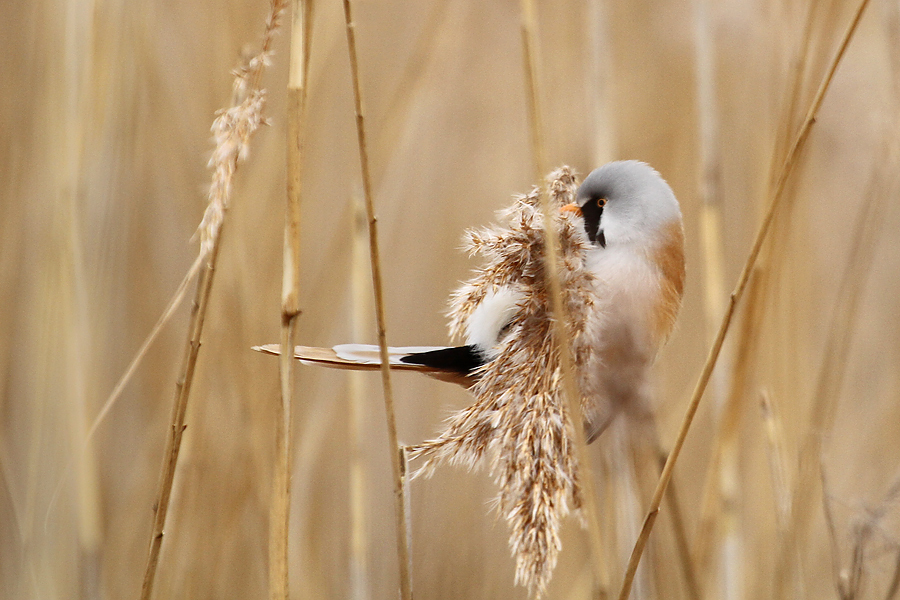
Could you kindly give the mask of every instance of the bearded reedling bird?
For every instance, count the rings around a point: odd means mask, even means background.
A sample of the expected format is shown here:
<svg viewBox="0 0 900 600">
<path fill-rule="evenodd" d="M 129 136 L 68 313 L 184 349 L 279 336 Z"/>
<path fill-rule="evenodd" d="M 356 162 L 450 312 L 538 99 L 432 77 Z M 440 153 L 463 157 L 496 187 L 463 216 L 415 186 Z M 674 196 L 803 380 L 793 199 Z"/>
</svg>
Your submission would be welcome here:
<svg viewBox="0 0 900 600">
<path fill-rule="evenodd" d="M 631 160 L 608 163 L 589 174 L 577 190 L 576 202 L 560 209 L 581 223 L 589 244 L 585 262 L 595 281 L 596 306 L 588 326 L 594 351 L 585 382 L 585 396 L 595 399 L 585 416 L 586 435 L 592 442 L 618 414 L 624 411 L 645 412 L 648 406 L 648 374 L 658 352 L 672 331 L 681 304 L 685 273 L 682 216 L 672 189 L 653 168 L 642 162 Z M 436 378 L 469 386 L 476 382 L 479 367 L 496 358 L 521 302 L 520 292 L 507 287 L 487 294 L 466 322 L 466 345 L 454 347 L 406 347 L 390 349 L 391 369 L 423 372 Z M 326 348 L 296 347 L 295 356 L 305 363 L 353 370 L 376 370 L 380 368 L 379 347 L 350 344 Z M 278 354 L 278 346 L 262 346 L 259 351 Z"/>
</svg>

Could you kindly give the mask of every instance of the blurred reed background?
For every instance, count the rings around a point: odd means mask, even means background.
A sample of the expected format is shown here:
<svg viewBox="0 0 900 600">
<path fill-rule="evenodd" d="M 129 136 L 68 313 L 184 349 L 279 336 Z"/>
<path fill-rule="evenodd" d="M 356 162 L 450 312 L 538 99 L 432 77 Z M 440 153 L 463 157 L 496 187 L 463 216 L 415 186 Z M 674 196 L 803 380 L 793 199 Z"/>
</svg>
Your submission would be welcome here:
<svg viewBox="0 0 900 600">
<path fill-rule="evenodd" d="M 6 4 L 0 28 L 4 90 L 0 102 L 0 597 L 14 599 L 138 597 L 146 561 L 155 495 L 189 309 L 184 303 L 84 452 L 86 430 L 197 253 L 192 236 L 203 212 L 212 113 L 230 102 L 230 71 L 261 36 L 267 2 L 38 1 Z M 821 110 L 674 475 L 697 584 L 686 582 L 665 504 L 634 597 L 687 598 L 699 587 L 704 598 L 894 598 L 900 562 L 900 508 L 895 506 L 900 465 L 900 327 L 900 209 L 897 204 L 900 85 L 900 7 L 896 0 L 876 0 L 868 7 Z M 657 167 L 682 201 L 688 247 L 688 284 L 680 326 L 658 363 L 658 427 L 663 448 L 670 445 L 771 191 L 771 181 L 855 9 L 856 2 L 697 1 L 539 2 L 539 37 L 548 158 L 584 173 L 612 158 L 639 158 Z M 456 249 L 464 228 L 487 224 L 510 197 L 536 184 L 529 137 L 518 2 L 379 2 L 354 3 L 383 264 L 389 342 L 394 345 L 445 343 L 445 299 L 473 264 Z M 249 161 L 241 166 L 224 234 L 158 574 L 155 598 L 266 598 L 268 524 L 278 397 L 277 360 L 250 352 L 251 345 L 278 341 L 285 178 L 285 103 L 287 36 L 284 29 L 266 78 L 271 125 L 255 134 Z M 398 586 L 389 459 L 379 377 L 300 367 L 297 376 L 290 559 L 293 598 L 394 598 Z M 375 342 L 371 307 L 354 308 L 354 296 L 369 303 L 368 266 L 353 251 L 361 186 L 341 3 L 315 3 L 304 178 L 301 344 Z M 447 468 L 411 485 L 413 584 L 418 598 L 524 598 L 526 590 L 514 587 L 505 526 L 490 509 L 495 489 L 488 475 Z M 610 590 L 615 593 L 654 481 L 635 486 L 631 471 L 650 442 L 629 439 L 620 428 L 591 446 L 599 490 Z M 394 378 L 400 440 L 412 444 L 436 434 L 445 415 L 470 401 L 463 389 L 401 373 Z M 586 536 L 572 517 L 548 598 L 586 598 L 591 585 Z M 348 399 L 353 388 L 362 390 L 357 410 Z"/>
</svg>

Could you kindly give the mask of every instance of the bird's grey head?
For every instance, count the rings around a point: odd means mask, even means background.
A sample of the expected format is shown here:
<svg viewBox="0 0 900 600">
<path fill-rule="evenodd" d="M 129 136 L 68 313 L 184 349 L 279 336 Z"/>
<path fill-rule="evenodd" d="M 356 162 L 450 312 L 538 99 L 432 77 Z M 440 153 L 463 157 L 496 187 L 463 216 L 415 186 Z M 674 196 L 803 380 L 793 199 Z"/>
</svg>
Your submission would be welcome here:
<svg viewBox="0 0 900 600">
<path fill-rule="evenodd" d="M 584 219 L 585 231 L 592 242 L 603 247 L 629 243 L 648 243 L 657 237 L 661 228 L 681 218 L 679 205 L 670 187 L 652 167 L 640 161 L 630 160 L 611 162 L 593 171 L 584 180 L 576 193 L 576 202 Z"/>
</svg>

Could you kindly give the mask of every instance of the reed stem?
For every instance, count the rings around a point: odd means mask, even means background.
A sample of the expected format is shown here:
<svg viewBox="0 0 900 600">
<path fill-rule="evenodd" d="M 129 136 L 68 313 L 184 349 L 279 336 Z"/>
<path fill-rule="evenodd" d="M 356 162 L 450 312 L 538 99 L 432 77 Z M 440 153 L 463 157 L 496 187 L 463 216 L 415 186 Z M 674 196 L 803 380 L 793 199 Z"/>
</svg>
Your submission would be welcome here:
<svg viewBox="0 0 900 600">
<path fill-rule="evenodd" d="M 284 236 L 281 324 L 281 347 L 287 350 L 281 353 L 279 363 L 281 403 L 275 431 L 276 458 L 274 470 L 269 529 L 269 592 L 271 600 L 287 600 L 289 596 L 289 543 L 292 455 L 292 440 L 291 436 L 294 362 L 290 351 L 294 346 L 298 318 L 301 313 L 299 306 L 300 284 L 301 176 L 303 157 L 303 128 L 305 117 L 311 24 L 311 2 L 306 0 L 292 0 L 290 61 L 289 66 L 287 121 L 287 201 Z"/>
<path fill-rule="evenodd" d="M 201 271 L 192 305 L 187 341 L 185 347 L 180 374 L 177 379 L 169 434 L 154 509 L 155 513 L 149 553 L 141 591 L 141 600 L 149 600 L 152 596 L 166 521 L 183 434 L 186 427 L 185 420 L 190 393 L 201 343 L 200 339 L 204 324 L 220 246 L 221 230 L 220 228 L 208 258 Z"/>
<path fill-rule="evenodd" d="M 205 262 L 199 277 L 188 328 L 188 335 L 180 373 L 177 379 L 171 422 L 154 508 L 155 514 L 149 552 L 141 592 L 141 600 L 150 600 L 156 576 L 164 531 L 185 424 L 186 412 L 201 343 L 201 338 L 221 243 L 222 232 L 233 187 L 233 179 L 239 163 L 246 157 L 250 137 L 263 121 L 262 110 L 265 104 L 265 94 L 259 87 L 267 56 L 270 52 L 274 36 L 279 27 L 284 0 L 271 0 L 260 52 L 235 71 L 233 106 L 217 114 L 213 127 L 216 146 L 210 161 L 213 172 L 208 205 L 199 229 L 200 245 L 200 260 Z"/>
<path fill-rule="evenodd" d="M 377 335 L 380 352 L 382 382 L 394 489 L 396 534 L 399 567 L 401 600 L 412 600 L 410 557 L 408 543 L 405 492 L 392 389 L 386 331 L 384 303 L 377 230 L 377 221 L 374 210 L 359 73 L 355 31 L 350 0 L 343 0 L 345 22 L 355 106 L 357 137 L 369 236 L 369 249 L 375 305 Z"/>
<path fill-rule="evenodd" d="M 818 114 L 819 109 L 839 64 L 854 33 L 869 0 L 861 0 L 856 12 L 844 35 L 840 46 L 813 100 L 802 125 L 791 146 L 777 180 L 772 200 L 756 235 L 755 240 L 730 299 L 723 320 L 707 358 L 693 393 L 677 437 L 664 467 L 641 531 L 628 564 L 619 600 L 625 600 L 629 597 L 636 570 L 659 511 L 660 504 L 698 407 L 719 355 L 738 303 L 742 297 L 749 278 L 782 200 L 786 184 L 792 173 Z"/>
<path fill-rule="evenodd" d="M 545 249 L 545 275 L 551 302 L 550 311 L 554 326 L 554 339 L 560 359 L 563 393 L 571 420 L 575 450 L 579 468 L 579 484 L 582 492 L 583 512 L 586 518 L 592 559 L 593 598 L 606 598 L 608 585 L 602 565 L 602 541 L 597 511 L 597 504 L 589 453 L 582 423 L 581 395 L 576 384 L 574 362 L 565 325 L 568 321 L 563 301 L 558 266 L 558 235 L 552 224 L 555 218 L 548 194 L 543 190 L 540 199 L 544 222 Z M 541 107 L 537 47 L 537 27 L 536 8 L 534 0 L 521 0 L 522 22 L 522 36 L 532 149 L 539 181 L 548 170 Z"/>
</svg>

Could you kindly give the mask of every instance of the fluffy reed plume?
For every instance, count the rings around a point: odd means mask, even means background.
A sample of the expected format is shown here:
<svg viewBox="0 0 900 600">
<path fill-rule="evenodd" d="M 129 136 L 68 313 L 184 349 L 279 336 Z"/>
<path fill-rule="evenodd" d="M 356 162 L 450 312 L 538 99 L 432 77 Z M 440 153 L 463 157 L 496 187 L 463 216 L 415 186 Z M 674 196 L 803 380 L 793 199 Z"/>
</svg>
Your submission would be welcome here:
<svg viewBox="0 0 900 600">
<path fill-rule="evenodd" d="M 221 229 L 233 188 L 233 178 L 239 163 L 247 158 L 251 134 L 265 121 L 262 115 L 266 92 L 259 87 L 263 68 L 268 65 L 272 42 L 280 24 L 280 16 L 284 8 L 284 0 L 271 0 L 261 50 L 235 71 L 232 107 L 218 111 L 211 129 L 214 135 L 215 149 L 208 164 L 213 171 L 208 205 L 198 229 L 201 245 L 201 249 L 192 271 L 205 261 L 197 287 L 181 369 L 177 381 L 171 423 L 156 497 L 154 521 L 140 600 L 150 600 L 153 592 L 167 517 L 185 424 L 187 409 L 218 255 Z"/>
<path fill-rule="evenodd" d="M 516 581 L 538 596 L 544 593 L 561 550 L 560 526 L 571 505 L 579 509 L 582 502 L 571 420 L 562 393 L 560 360 L 553 341 L 549 291 L 544 278 L 544 224 L 539 204 L 540 190 L 536 188 L 529 194 L 518 198 L 500 217 L 506 224 L 467 232 L 465 246 L 469 253 L 484 256 L 485 264 L 452 296 L 449 314 L 451 335 L 461 336 L 467 319 L 486 295 L 502 286 L 513 286 L 523 294 L 519 309 L 502 344 L 499 356 L 482 368 L 480 379 L 472 389 L 476 403 L 450 417 L 446 430 L 437 438 L 413 449 L 411 457 L 429 457 L 420 471 L 428 471 L 438 462 L 475 466 L 486 456 L 499 488 L 499 508 L 511 527 L 510 546 L 516 561 Z M 572 221 L 561 216 L 552 220 L 560 241 L 559 272 L 568 316 L 567 329 L 576 367 L 587 364 L 591 350 L 586 338 L 588 316 L 595 301 L 591 274 L 585 268 L 586 240 Z M 576 188 L 575 177 L 567 166 L 548 176 L 550 198 L 554 208 L 573 201 Z"/>
<path fill-rule="evenodd" d="M 274 38 L 280 26 L 281 17 L 286 5 L 285 0 L 272 0 L 267 18 L 261 49 L 233 71 L 233 97 L 232 106 L 217 111 L 211 128 L 215 148 L 207 165 L 213 170 L 212 180 L 208 196 L 209 201 L 198 229 L 201 245 L 201 256 L 208 256 L 217 239 L 232 192 L 234 175 L 238 164 L 247 158 L 249 151 L 249 142 L 252 135 L 260 126 L 268 123 L 262 114 L 266 99 L 266 90 L 259 87 L 262 72 L 270 63 Z"/>
</svg>

